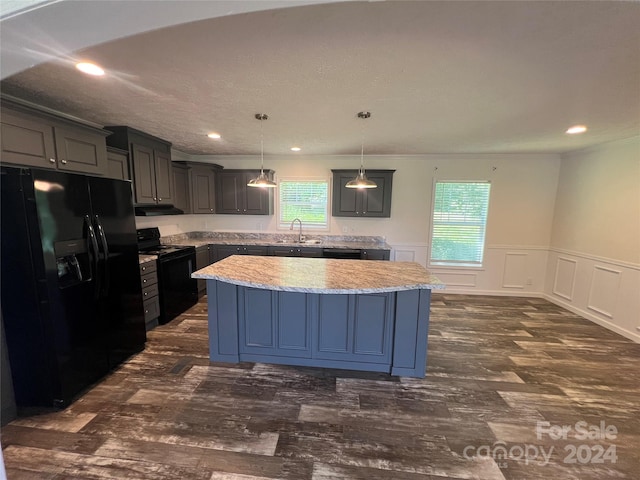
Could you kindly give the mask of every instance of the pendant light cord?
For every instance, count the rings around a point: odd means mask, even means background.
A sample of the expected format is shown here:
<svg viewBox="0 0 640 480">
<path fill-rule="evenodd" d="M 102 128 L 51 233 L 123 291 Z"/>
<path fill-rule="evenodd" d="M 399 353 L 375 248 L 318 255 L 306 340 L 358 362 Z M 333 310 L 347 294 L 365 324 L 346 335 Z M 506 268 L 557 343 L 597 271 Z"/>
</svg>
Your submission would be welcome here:
<svg viewBox="0 0 640 480">
<path fill-rule="evenodd" d="M 263 119 L 259 119 L 262 121 L 260 122 L 261 128 L 260 126 L 261 132 L 261 176 L 264 175 L 263 166 L 264 168 L 264 144 L 263 125 Z"/>
</svg>

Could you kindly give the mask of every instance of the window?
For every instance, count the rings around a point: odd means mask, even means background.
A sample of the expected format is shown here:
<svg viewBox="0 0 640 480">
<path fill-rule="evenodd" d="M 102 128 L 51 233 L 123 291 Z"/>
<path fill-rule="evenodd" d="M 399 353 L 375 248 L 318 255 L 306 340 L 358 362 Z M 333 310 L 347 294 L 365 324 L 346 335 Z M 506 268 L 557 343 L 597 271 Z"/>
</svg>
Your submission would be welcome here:
<svg viewBox="0 0 640 480">
<path fill-rule="evenodd" d="M 295 218 L 299 218 L 302 222 L 304 229 L 312 229 L 325 230 L 329 228 L 329 218 L 328 197 L 329 183 L 328 179 L 294 180 L 283 179 L 278 183 L 279 193 L 279 211 L 278 228 L 288 228 Z"/>
<path fill-rule="evenodd" d="M 431 240 L 430 265 L 482 265 L 486 225 L 490 188 L 490 182 L 462 182 L 436 181 L 434 193 Z"/>
</svg>

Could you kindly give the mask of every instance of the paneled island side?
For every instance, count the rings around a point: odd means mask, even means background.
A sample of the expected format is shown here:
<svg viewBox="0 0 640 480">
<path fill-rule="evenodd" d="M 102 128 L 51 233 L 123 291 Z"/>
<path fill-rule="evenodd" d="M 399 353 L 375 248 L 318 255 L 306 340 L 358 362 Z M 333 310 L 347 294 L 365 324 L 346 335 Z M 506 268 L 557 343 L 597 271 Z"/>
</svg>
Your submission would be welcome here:
<svg viewBox="0 0 640 480">
<path fill-rule="evenodd" d="M 418 263 L 336 259 L 234 255 L 195 272 L 191 277 L 207 280 L 210 361 L 235 363 L 245 361 L 384 372 L 400 376 L 425 377 L 431 289 L 444 289 L 443 284 Z"/>
</svg>

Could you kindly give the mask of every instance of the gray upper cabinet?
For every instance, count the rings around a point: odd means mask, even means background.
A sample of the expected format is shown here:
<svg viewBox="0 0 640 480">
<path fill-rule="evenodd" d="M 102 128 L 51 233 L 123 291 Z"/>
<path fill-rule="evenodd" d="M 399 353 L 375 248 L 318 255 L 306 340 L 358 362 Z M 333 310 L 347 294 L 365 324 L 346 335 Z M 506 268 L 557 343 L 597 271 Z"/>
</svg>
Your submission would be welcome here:
<svg viewBox="0 0 640 480">
<path fill-rule="evenodd" d="M 83 124 L 7 101 L 3 101 L 1 117 L 1 148 L 2 162 L 35 167 L 57 169 L 65 171 L 104 175 L 108 173 L 108 164 L 105 137 L 110 133 L 97 128 Z"/>
<path fill-rule="evenodd" d="M 170 205 L 174 203 L 173 192 L 173 178 L 170 148 L 171 144 L 169 142 L 125 126 L 109 126 L 105 128 L 113 133 L 107 139 L 107 145 L 130 151 L 132 167 L 135 199 L 135 204 L 153 204 Z"/>
<path fill-rule="evenodd" d="M 259 175 L 260 170 L 225 170 L 216 173 L 216 213 L 227 214 L 262 215 L 269 215 L 273 214 L 273 188 L 257 188 L 247 187 L 248 182 Z M 271 180 L 274 172 L 269 170 L 264 170 Z"/>
<path fill-rule="evenodd" d="M 192 213 L 215 213 L 215 173 L 217 169 L 210 165 L 193 165 L 190 172 L 192 195 Z"/>
<path fill-rule="evenodd" d="M 352 189 L 344 186 L 358 174 L 357 170 L 332 170 L 333 178 L 332 215 L 344 217 L 390 217 L 392 192 L 392 182 L 394 170 L 366 170 L 366 176 L 377 184 L 377 188 L 369 189 Z"/>
<path fill-rule="evenodd" d="M 130 180 L 131 178 L 129 170 L 128 153 L 127 151 L 111 147 L 107 147 L 107 159 L 108 163 L 107 176 L 111 178 L 123 180 Z"/>
<path fill-rule="evenodd" d="M 216 172 L 222 169 L 221 165 L 205 163 L 177 161 L 179 162 L 173 162 L 174 206 L 182 210 L 186 213 L 201 214 L 209 214 L 216 213 L 216 199 L 215 195 L 216 187 Z"/>
<path fill-rule="evenodd" d="M 175 207 L 181 210 L 186 214 L 192 213 L 191 207 L 189 169 L 186 165 L 181 164 L 177 162 L 173 162 L 172 167 L 174 190 L 174 207 Z"/>
</svg>

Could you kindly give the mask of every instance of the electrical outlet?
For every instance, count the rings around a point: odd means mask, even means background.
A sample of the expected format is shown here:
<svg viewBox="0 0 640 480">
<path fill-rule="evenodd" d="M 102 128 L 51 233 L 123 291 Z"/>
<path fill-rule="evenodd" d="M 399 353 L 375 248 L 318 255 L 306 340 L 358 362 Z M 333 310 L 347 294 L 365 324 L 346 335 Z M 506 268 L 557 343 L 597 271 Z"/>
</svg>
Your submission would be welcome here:
<svg viewBox="0 0 640 480">
<path fill-rule="evenodd" d="M 349 232 L 349 228 L 347 226 L 343 226 L 342 229 L 342 233 L 347 234 Z"/>
</svg>

